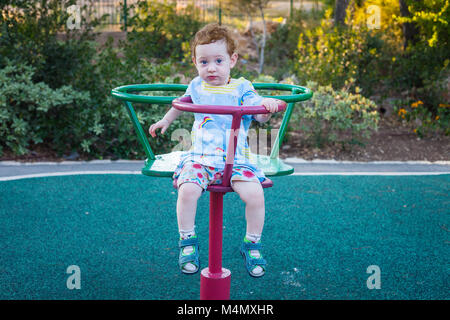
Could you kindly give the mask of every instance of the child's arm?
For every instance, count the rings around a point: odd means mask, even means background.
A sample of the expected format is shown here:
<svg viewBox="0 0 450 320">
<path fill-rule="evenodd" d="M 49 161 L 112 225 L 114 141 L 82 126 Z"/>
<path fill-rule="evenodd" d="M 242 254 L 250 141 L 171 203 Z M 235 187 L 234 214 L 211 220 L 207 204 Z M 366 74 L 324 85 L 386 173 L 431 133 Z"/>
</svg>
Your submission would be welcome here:
<svg viewBox="0 0 450 320">
<path fill-rule="evenodd" d="M 254 115 L 254 119 L 259 122 L 263 123 L 268 121 L 271 117 L 271 113 L 278 111 L 278 102 L 276 99 L 270 98 L 265 98 L 261 101 L 261 105 L 263 105 L 270 113 L 266 114 L 260 114 Z"/>
<path fill-rule="evenodd" d="M 170 124 L 183 112 L 172 107 L 165 115 L 161 120 L 151 125 L 149 129 L 149 133 L 150 133 L 152 137 L 156 137 L 156 129 L 160 128 L 161 130 L 161 134 L 164 134 L 167 129 L 170 125 Z"/>
</svg>

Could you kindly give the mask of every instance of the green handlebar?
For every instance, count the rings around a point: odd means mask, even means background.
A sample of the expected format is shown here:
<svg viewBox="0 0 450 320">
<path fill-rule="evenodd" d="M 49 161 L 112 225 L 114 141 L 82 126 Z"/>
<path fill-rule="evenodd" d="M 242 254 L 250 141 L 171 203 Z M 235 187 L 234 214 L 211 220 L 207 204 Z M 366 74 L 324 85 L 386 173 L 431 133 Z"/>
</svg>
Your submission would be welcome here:
<svg viewBox="0 0 450 320">
<path fill-rule="evenodd" d="M 111 90 L 111 94 L 116 98 L 123 101 L 126 107 L 140 141 L 149 160 L 154 160 L 155 156 L 151 148 L 144 130 L 138 120 L 137 116 L 131 102 L 139 103 L 156 104 L 171 104 L 173 100 L 180 96 L 151 96 L 135 94 L 136 92 L 153 91 L 172 91 L 185 92 L 188 86 L 184 84 L 160 84 L 138 84 L 121 86 Z M 267 90 L 290 91 L 291 95 L 265 96 L 282 100 L 288 103 L 280 128 L 271 152 L 270 158 L 275 160 L 278 156 L 278 152 L 284 137 L 287 130 L 287 126 L 291 116 L 295 102 L 305 101 L 311 98 L 313 94 L 311 90 L 305 87 L 295 85 L 287 84 L 259 83 L 253 83 L 254 89 Z"/>
<path fill-rule="evenodd" d="M 136 84 L 134 85 L 128 85 L 115 88 L 111 92 L 114 97 L 124 101 L 140 103 L 159 104 L 171 104 L 172 102 L 178 96 L 150 96 L 135 94 L 129 92 L 158 91 L 176 91 L 185 92 L 188 86 L 184 84 Z M 289 95 L 271 96 L 270 97 L 282 100 L 288 103 L 292 103 L 307 100 L 311 98 L 312 94 L 311 90 L 305 87 L 295 85 L 287 84 L 254 83 L 254 88 L 264 90 L 273 90 L 290 91 L 294 94 Z"/>
</svg>

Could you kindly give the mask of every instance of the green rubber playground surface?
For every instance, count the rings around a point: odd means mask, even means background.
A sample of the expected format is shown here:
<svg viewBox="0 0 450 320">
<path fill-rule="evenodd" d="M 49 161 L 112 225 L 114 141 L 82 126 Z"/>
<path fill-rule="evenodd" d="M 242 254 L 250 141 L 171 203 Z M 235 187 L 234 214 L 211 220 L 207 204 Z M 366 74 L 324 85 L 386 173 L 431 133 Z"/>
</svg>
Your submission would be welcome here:
<svg viewBox="0 0 450 320">
<path fill-rule="evenodd" d="M 268 262 L 267 274 L 262 278 L 254 279 L 247 274 L 239 249 L 245 230 L 244 205 L 235 193 L 227 194 L 224 199 L 224 231 L 223 266 L 231 270 L 231 299 L 449 299 L 449 237 L 450 175 L 430 176 L 290 176 L 273 178 L 274 187 L 266 190 L 266 219 L 263 237 L 263 253 Z M 80 175 L 74 176 L 35 178 L 0 182 L 0 299 L 199 299 L 200 274 L 182 275 L 178 268 L 178 238 L 175 209 L 177 196 L 170 179 L 147 177 L 140 175 Z M 199 202 L 196 225 L 200 241 L 201 268 L 206 267 L 208 258 L 208 232 L 209 194 L 204 194 Z M 66 283 L 69 276 L 66 271 L 70 265 L 79 266 L 81 274 L 81 289 L 68 290 Z M 380 268 L 381 289 L 369 289 L 367 268 L 373 264 Z"/>
</svg>

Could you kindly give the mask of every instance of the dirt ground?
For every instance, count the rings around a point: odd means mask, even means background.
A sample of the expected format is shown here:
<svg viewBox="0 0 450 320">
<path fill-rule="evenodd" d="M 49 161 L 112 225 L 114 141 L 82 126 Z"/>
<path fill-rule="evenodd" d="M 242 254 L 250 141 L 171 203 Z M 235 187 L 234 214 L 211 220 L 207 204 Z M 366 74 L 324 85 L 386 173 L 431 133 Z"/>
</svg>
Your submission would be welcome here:
<svg viewBox="0 0 450 320">
<path fill-rule="evenodd" d="M 292 157 L 296 157 L 308 160 L 320 159 L 324 160 L 349 161 L 360 161 L 364 162 L 373 161 L 450 161 L 450 136 L 430 136 L 420 139 L 413 131 L 414 128 L 410 125 L 402 123 L 397 120 L 393 117 L 387 118 L 382 117 L 379 126 L 378 132 L 374 132 L 371 136 L 369 140 L 365 141 L 365 146 L 354 145 L 351 149 L 344 150 L 339 146 L 326 146 L 320 149 L 306 146 L 301 132 L 290 132 L 289 139 L 283 146 L 280 152 L 280 158 Z M 13 155 L 9 150 L 4 150 L 4 154 L 0 158 L 1 161 L 37 162 L 42 161 L 53 161 L 57 162 L 71 160 L 93 160 L 83 156 L 68 157 L 69 154 L 61 157 L 44 146 L 34 146 L 27 155 L 19 156 Z"/>
<path fill-rule="evenodd" d="M 411 124 L 403 123 L 392 117 L 386 118 L 381 116 L 378 131 L 371 134 L 370 139 L 364 141 L 365 146 L 354 145 L 351 149 L 343 150 L 341 146 L 326 146 L 320 149 L 316 148 L 306 147 L 302 141 L 302 132 L 292 132 L 288 143 L 283 146 L 280 152 L 281 157 L 298 157 L 306 160 L 321 159 L 344 161 L 430 161 L 446 161 L 450 160 L 450 137 L 441 135 L 429 135 L 421 139 L 413 132 L 414 128 Z"/>
</svg>

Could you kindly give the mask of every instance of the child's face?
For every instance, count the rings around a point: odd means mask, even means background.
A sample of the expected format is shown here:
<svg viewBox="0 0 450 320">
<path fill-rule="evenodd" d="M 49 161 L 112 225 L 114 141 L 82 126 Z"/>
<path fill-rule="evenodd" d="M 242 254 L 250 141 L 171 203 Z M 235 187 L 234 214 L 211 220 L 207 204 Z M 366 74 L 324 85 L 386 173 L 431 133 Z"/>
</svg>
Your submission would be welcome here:
<svg viewBox="0 0 450 320">
<path fill-rule="evenodd" d="M 227 50 L 227 44 L 223 39 L 209 44 L 197 45 L 195 49 L 196 57 L 192 59 L 198 71 L 200 77 L 210 85 L 218 86 L 227 84 L 230 74 L 230 70 L 235 66 L 238 56 L 235 52 L 230 56 Z"/>
</svg>

